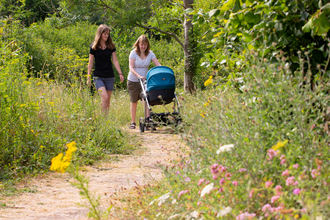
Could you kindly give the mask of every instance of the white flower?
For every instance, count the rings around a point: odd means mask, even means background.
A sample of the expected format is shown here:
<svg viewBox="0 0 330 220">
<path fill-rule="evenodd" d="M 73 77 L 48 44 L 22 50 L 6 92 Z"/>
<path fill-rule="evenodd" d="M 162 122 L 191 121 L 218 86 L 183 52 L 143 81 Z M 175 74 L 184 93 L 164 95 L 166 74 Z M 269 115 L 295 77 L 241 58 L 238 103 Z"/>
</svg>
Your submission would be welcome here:
<svg viewBox="0 0 330 220">
<path fill-rule="evenodd" d="M 172 204 L 176 204 L 177 202 L 177 200 L 175 199 L 173 199 Z"/>
<path fill-rule="evenodd" d="M 175 218 L 181 216 L 179 214 L 175 214 L 175 215 L 169 217 L 168 220 L 175 219 Z"/>
<path fill-rule="evenodd" d="M 170 196 L 170 193 L 171 192 L 167 193 L 157 199 L 159 202 L 158 201 L 158 206 L 161 206 L 163 202 L 164 203 Z"/>
<path fill-rule="evenodd" d="M 231 212 L 232 208 L 230 207 L 226 207 L 226 208 L 222 210 L 217 214 L 217 218 L 224 216 Z"/>
<path fill-rule="evenodd" d="M 201 197 L 203 197 L 207 194 L 208 194 L 212 191 L 214 187 L 214 183 L 209 183 L 211 184 L 206 185 L 201 192 Z"/>
<path fill-rule="evenodd" d="M 194 218 L 197 218 L 199 213 L 197 212 L 199 211 L 195 211 L 191 213 L 190 216 Z"/>
<path fill-rule="evenodd" d="M 216 153 L 219 154 L 222 152 L 228 151 L 232 150 L 230 149 L 234 147 L 234 144 L 228 144 L 230 145 L 225 145 L 220 147 L 217 151 Z"/>
</svg>

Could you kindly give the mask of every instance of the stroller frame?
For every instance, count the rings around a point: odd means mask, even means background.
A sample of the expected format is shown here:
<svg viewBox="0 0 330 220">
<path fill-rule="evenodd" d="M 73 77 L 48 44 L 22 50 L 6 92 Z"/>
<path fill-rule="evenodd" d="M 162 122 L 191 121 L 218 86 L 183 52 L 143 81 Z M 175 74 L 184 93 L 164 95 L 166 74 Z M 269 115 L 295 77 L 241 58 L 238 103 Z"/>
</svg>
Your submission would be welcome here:
<svg viewBox="0 0 330 220">
<path fill-rule="evenodd" d="M 148 126 L 149 127 L 150 127 L 151 132 L 158 126 L 166 126 L 172 124 L 176 125 L 175 126 L 175 127 L 182 123 L 182 119 L 180 113 L 180 104 L 176 95 L 174 91 L 174 97 L 171 102 L 167 101 L 168 102 L 162 101 L 162 100 L 161 96 L 158 96 L 159 100 L 160 100 L 160 104 L 152 104 L 155 105 L 165 105 L 174 102 L 173 112 L 155 113 L 152 110 L 151 105 L 149 102 L 148 98 L 148 94 L 145 86 L 146 84 L 146 80 L 143 81 L 140 77 L 139 80 L 142 90 L 141 96 L 145 103 L 143 107 L 144 109 L 144 118 L 140 118 L 139 122 L 139 126 L 140 132 L 144 132 Z M 148 119 L 147 112 L 147 108 L 149 109 L 150 113 L 150 115 Z"/>
</svg>

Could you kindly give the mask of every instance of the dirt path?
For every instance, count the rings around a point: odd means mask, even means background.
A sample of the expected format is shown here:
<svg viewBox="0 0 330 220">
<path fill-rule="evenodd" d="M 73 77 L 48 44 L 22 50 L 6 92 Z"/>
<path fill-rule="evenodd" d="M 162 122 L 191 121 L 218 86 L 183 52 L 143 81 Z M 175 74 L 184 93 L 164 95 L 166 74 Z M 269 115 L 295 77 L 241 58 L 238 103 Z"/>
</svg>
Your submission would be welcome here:
<svg viewBox="0 0 330 220">
<path fill-rule="evenodd" d="M 158 179 L 162 177 L 162 170 L 156 166 L 158 162 L 166 163 L 176 157 L 178 148 L 181 144 L 177 136 L 167 131 L 163 128 L 151 133 L 151 132 L 140 133 L 137 129 L 133 130 L 142 140 L 142 147 L 144 150 L 140 153 L 128 156 L 122 155 L 118 156 L 119 162 L 104 163 L 84 169 L 83 174 L 89 178 L 89 190 L 101 198 L 101 208 L 109 208 L 110 202 L 115 195 L 134 186 L 144 184 L 151 181 L 154 178 Z M 30 220 L 34 219 L 43 220 L 70 220 L 77 219 L 82 220 L 87 218 L 88 209 L 77 204 L 85 204 L 86 200 L 82 199 L 77 188 L 73 187 L 70 183 L 72 180 L 68 174 L 52 173 L 50 172 L 43 176 L 40 176 L 19 187 L 25 189 L 23 193 L 17 196 L 0 198 L 0 204 L 5 204 L 5 206 L 0 206 L 0 220 L 4 219 L 17 220 Z"/>
</svg>

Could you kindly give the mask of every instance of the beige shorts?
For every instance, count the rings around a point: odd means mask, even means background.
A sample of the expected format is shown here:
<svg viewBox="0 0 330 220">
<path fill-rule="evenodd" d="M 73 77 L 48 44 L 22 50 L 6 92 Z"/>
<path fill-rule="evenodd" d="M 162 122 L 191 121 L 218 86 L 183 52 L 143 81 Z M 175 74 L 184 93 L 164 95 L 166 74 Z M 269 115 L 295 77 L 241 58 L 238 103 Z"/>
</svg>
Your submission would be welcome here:
<svg viewBox="0 0 330 220">
<path fill-rule="evenodd" d="M 138 100 L 142 100 L 141 94 L 142 90 L 140 83 L 141 82 L 134 82 L 127 80 L 127 87 L 129 94 L 130 98 L 130 102 L 135 103 L 139 102 L 138 101 Z"/>
</svg>

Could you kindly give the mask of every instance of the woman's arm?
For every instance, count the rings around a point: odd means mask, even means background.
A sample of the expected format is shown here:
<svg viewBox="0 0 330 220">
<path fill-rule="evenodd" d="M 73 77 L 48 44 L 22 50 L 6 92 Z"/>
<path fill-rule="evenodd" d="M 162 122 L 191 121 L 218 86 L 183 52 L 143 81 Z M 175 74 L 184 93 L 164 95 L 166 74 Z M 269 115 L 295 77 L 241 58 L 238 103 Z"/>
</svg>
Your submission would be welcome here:
<svg viewBox="0 0 330 220">
<path fill-rule="evenodd" d="M 152 60 L 156 67 L 157 66 L 161 66 L 161 65 L 157 59 L 158 58 L 156 58 L 152 59 Z"/>
<path fill-rule="evenodd" d="M 92 70 L 94 63 L 94 56 L 93 54 L 89 54 L 89 61 L 88 66 L 87 81 L 87 85 L 90 86 L 91 86 L 91 77 L 90 79 Z"/>
<path fill-rule="evenodd" d="M 141 76 L 135 71 L 134 66 L 135 68 L 135 59 L 131 58 L 129 58 L 129 66 L 130 72 L 138 78 L 144 79 L 146 78 Z"/>
<path fill-rule="evenodd" d="M 114 65 L 116 69 L 119 74 L 120 80 L 122 82 L 124 81 L 124 77 L 120 68 L 120 67 L 116 54 L 116 52 L 113 52 L 112 55 L 112 59 L 113 65 Z"/>
</svg>

